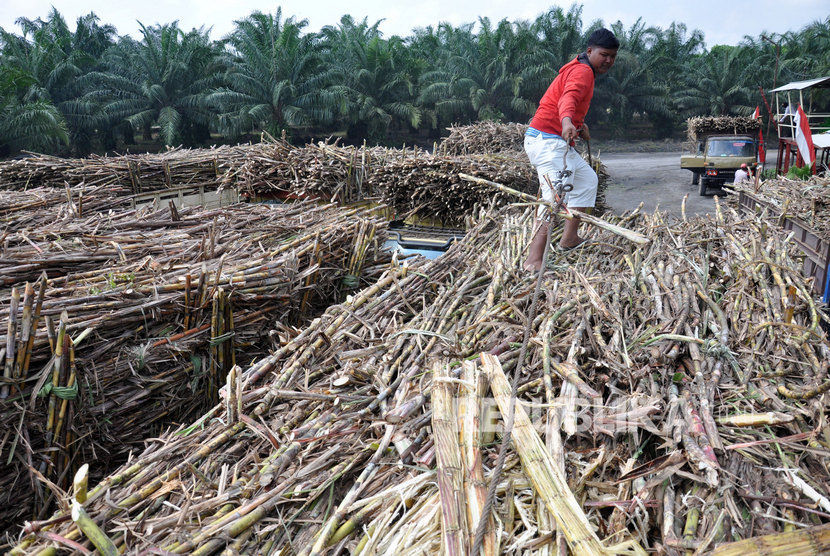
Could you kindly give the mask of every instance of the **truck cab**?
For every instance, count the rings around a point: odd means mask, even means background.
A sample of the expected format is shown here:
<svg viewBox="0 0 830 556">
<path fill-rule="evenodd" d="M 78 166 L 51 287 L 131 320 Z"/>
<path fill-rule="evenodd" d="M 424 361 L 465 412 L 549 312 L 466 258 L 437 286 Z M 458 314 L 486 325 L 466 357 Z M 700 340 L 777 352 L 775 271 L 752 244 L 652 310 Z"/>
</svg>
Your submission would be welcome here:
<svg viewBox="0 0 830 556">
<path fill-rule="evenodd" d="M 708 136 L 699 141 L 696 155 L 681 155 L 681 168 L 689 169 L 693 173 L 692 184 L 699 185 L 699 195 L 705 195 L 709 187 L 721 187 L 726 183 L 733 183 L 736 171 L 744 164 L 756 172 L 758 164 L 758 145 L 756 139 L 750 135 L 730 135 L 719 134 Z"/>
</svg>

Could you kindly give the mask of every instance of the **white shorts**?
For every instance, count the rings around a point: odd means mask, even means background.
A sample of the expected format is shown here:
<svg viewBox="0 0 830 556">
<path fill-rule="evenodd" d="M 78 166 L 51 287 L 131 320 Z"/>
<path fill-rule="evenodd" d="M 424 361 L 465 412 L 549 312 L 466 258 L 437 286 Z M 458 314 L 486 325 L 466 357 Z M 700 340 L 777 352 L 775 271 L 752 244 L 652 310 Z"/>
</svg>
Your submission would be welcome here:
<svg viewBox="0 0 830 556">
<path fill-rule="evenodd" d="M 558 174 L 563 168 L 563 157 L 572 175 L 566 180 L 573 185 L 573 190 L 565 194 L 564 204 L 573 208 L 586 208 L 595 207 L 598 182 L 597 174 L 575 149 L 569 146 L 563 139 L 555 137 L 545 137 L 541 135 L 535 137 L 525 136 L 524 141 L 524 148 L 532 165 L 536 167 L 539 178 L 543 199 L 549 202 L 554 202 L 554 193 L 548 185 L 544 175 L 547 175 L 554 184 Z M 545 211 L 540 207 L 540 216 Z"/>
</svg>

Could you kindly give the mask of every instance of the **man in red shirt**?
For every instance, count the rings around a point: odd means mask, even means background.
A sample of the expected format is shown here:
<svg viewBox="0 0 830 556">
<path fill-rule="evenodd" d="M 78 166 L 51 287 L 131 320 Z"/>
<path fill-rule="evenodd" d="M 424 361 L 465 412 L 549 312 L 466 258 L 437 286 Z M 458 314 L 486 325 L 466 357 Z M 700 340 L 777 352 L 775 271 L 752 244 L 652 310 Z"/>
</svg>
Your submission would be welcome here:
<svg viewBox="0 0 830 556">
<path fill-rule="evenodd" d="M 566 163 L 568 170 L 572 171 L 571 182 L 573 190 L 565 194 L 564 203 L 570 211 L 582 212 L 595 205 L 598 180 L 596 173 L 573 148 L 574 139 L 579 136 L 586 140 L 590 139 L 588 128 L 584 122 L 593 94 L 595 76 L 608 72 L 614 63 L 620 43 L 611 31 L 601 28 L 590 34 L 586 51 L 562 67 L 542 98 L 524 139 L 524 148 L 538 173 L 543 197 L 547 202 L 554 202 L 554 193 L 545 180 L 546 174 L 553 182 Z M 546 209 L 540 208 L 537 230 L 528 248 L 528 255 L 523 267 L 529 270 L 538 270 L 543 264 L 542 260 L 548 225 L 541 217 Z M 573 249 L 585 241 L 578 235 L 579 218 L 565 221 L 559 248 L 563 250 Z"/>
</svg>

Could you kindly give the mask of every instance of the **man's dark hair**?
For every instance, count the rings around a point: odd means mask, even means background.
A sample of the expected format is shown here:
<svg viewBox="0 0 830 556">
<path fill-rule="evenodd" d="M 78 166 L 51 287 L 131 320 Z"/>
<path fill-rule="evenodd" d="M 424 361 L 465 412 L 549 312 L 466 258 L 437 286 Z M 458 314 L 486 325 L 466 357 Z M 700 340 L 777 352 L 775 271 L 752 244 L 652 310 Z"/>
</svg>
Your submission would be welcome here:
<svg viewBox="0 0 830 556">
<path fill-rule="evenodd" d="M 610 30 L 603 28 L 599 28 L 592 32 L 589 37 L 587 47 L 598 47 L 615 50 L 619 48 L 620 44 L 619 40 L 616 37 Z"/>
</svg>

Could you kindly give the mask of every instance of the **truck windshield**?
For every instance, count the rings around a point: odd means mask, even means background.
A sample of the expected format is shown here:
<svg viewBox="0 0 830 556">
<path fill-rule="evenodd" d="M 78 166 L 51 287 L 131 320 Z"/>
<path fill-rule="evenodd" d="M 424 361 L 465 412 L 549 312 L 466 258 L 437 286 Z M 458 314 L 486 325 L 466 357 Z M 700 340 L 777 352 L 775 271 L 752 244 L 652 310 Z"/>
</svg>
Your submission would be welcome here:
<svg viewBox="0 0 830 556">
<path fill-rule="evenodd" d="M 734 140 L 715 140 L 708 143 L 707 155 L 721 157 L 751 157 L 755 156 L 754 143 L 749 140 L 732 139 Z"/>
</svg>

